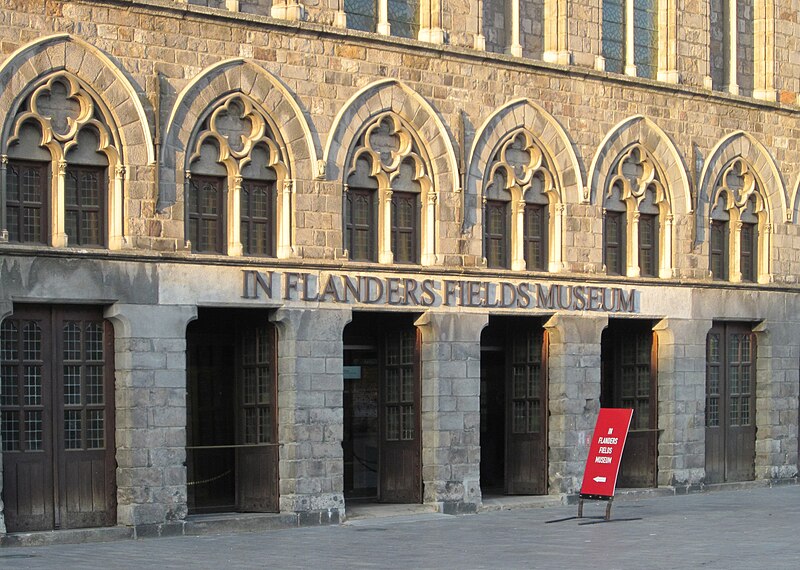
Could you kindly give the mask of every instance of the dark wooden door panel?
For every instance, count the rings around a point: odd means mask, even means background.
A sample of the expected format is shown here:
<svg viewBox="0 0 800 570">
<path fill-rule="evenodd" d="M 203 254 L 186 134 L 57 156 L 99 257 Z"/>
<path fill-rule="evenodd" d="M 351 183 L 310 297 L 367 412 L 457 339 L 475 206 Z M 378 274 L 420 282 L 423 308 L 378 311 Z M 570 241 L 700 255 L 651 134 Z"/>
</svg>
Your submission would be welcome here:
<svg viewBox="0 0 800 570">
<path fill-rule="evenodd" d="M 419 428 L 419 350 L 417 333 L 411 325 L 390 330 L 386 334 L 381 366 L 380 407 L 381 443 L 379 453 L 379 500 L 383 502 L 419 503 L 422 497 L 420 459 L 421 450 Z"/>
<path fill-rule="evenodd" d="M 755 455 L 755 382 L 756 350 L 755 337 L 747 323 L 715 323 L 708 334 L 706 356 L 706 440 L 705 455 L 706 483 L 734 482 L 754 480 L 755 475 L 754 461 Z"/>
<path fill-rule="evenodd" d="M 602 387 L 601 406 L 606 407 L 633 409 L 631 427 L 622 457 L 617 487 L 657 487 L 658 428 L 657 415 L 658 404 L 657 389 L 657 339 L 652 330 L 650 322 L 618 319 L 610 322 L 602 338 Z"/>
<path fill-rule="evenodd" d="M 67 461 L 65 469 L 65 477 L 66 483 L 61 494 L 63 502 L 62 509 L 62 528 L 81 528 L 114 525 L 115 521 L 113 506 L 115 499 L 115 489 L 106 472 L 106 461 L 103 453 L 95 454 L 94 459 L 82 453 L 82 457 L 71 458 Z"/>
<path fill-rule="evenodd" d="M 244 512 L 278 512 L 277 498 L 278 478 L 278 448 L 274 446 L 268 447 L 244 448 L 237 449 L 237 473 L 238 499 L 239 509 Z"/>
<path fill-rule="evenodd" d="M 397 445 L 385 444 L 381 469 L 381 498 L 382 502 L 407 503 L 420 502 L 419 467 L 419 453 L 410 445 Z"/>
<path fill-rule="evenodd" d="M 9 455 L 5 455 L 3 478 L 4 487 L 3 491 L 5 520 L 9 532 L 23 532 L 41 530 L 53 528 L 54 513 L 52 475 L 52 466 L 38 460 L 34 461 L 12 461 L 8 459 Z"/>
<path fill-rule="evenodd" d="M 542 330 L 531 324 L 509 328 L 507 347 L 508 365 L 506 395 L 506 493 L 511 494 L 543 494 L 547 492 L 547 383 L 545 355 L 547 351 Z"/>
<path fill-rule="evenodd" d="M 92 307 L 17 305 L 14 314 L 3 322 L 0 343 L 2 361 L 0 409 L 3 419 L 3 456 L 5 472 L 4 498 L 6 519 L 10 531 L 43 530 L 111 525 L 116 522 L 115 447 L 114 443 L 113 336 L 111 325 L 103 320 L 102 308 Z"/>
<path fill-rule="evenodd" d="M 277 396 L 275 330 L 263 313 L 210 310 L 201 310 L 199 319 L 191 324 L 187 332 L 188 376 L 187 442 L 188 500 L 190 512 L 278 512 Z"/>
<path fill-rule="evenodd" d="M 656 472 L 654 467 L 656 462 L 658 432 L 654 430 L 629 431 L 625 444 L 624 452 L 621 461 L 617 485 L 621 487 L 652 487 L 656 486 L 655 476 Z"/>
</svg>

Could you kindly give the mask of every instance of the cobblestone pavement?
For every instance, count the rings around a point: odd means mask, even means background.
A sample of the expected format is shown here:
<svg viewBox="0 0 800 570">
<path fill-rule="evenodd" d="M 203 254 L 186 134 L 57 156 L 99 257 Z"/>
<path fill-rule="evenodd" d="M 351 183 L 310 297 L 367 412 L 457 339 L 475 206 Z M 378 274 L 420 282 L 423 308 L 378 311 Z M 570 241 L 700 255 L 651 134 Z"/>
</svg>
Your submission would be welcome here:
<svg viewBox="0 0 800 570">
<path fill-rule="evenodd" d="M 383 518 L 358 519 L 339 526 L 296 528 L 268 532 L 151 539 L 103 543 L 0 549 L 0 568 L 111 570 L 150 568 L 329 568 L 484 569 L 549 568 L 606 570 L 611 569 L 800 569 L 800 486 L 781 487 L 694 494 L 686 496 L 627 499 L 614 504 L 611 523 L 602 521 L 603 503 L 588 503 L 584 519 L 575 519 L 576 505 L 499 511 L 463 516 L 450 516 L 432 513 Z"/>
</svg>

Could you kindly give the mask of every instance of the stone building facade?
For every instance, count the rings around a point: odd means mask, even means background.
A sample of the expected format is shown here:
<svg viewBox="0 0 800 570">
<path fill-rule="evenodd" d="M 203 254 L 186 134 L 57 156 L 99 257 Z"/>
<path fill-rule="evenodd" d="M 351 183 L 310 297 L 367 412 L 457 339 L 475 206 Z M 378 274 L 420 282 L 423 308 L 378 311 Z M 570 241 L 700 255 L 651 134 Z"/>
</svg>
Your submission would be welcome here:
<svg viewBox="0 0 800 570">
<path fill-rule="evenodd" d="M 0 528 L 7 532 L 105 526 L 162 527 L 205 512 L 279 512 L 306 522 L 341 521 L 350 501 L 418 502 L 449 512 L 474 512 L 489 494 L 577 494 L 598 408 L 633 407 L 634 417 L 620 484 L 686 490 L 725 482 L 791 480 L 797 477 L 800 352 L 800 134 L 799 16 L 786 0 L 703 2 L 570 0 L 326 1 L 4 0 L 0 2 L 0 425 L 2 431 Z"/>
</svg>

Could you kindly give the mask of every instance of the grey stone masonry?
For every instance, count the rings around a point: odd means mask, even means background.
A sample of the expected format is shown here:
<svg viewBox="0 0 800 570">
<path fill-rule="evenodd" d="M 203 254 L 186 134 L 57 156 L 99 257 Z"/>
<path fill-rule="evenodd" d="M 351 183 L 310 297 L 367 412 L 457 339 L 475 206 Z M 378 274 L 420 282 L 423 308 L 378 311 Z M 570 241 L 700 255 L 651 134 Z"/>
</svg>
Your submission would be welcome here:
<svg viewBox="0 0 800 570">
<path fill-rule="evenodd" d="M 427 312 L 416 322 L 422 332 L 421 379 L 422 474 L 424 487 L 424 502 L 437 504 L 443 512 L 475 510 L 481 501 L 480 484 L 480 342 L 481 332 L 488 322 L 488 314 L 462 314 Z"/>
<path fill-rule="evenodd" d="M 118 524 L 136 526 L 160 524 L 185 518 L 187 511 L 185 453 L 186 437 L 186 326 L 196 315 L 196 306 L 127 305 L 118 303 L 107 309 L 106 316 L 114 323 L 116 376 L 115 389 L 116 408 L 117 510 Z"/>
<path fill-rule="evenodd" d="M 755 467 L 756 479 L 775 479 L 797 477 L 798 471 L 798 398 L 800 351 L 798 344 L 800 337 L 800 325 L 796 323 L 767 321 L 755 327 L 757 343 L 756 398 L 756 425 L 757 429 Z"/>
<path fill-rule="evenodd" d="M 280 480 L 280 512 L 318 513 L 322 516 L 336 517 L 344 512 L 343 452 L 341 443 L 343 436 L 343 329 L 351 319 L 351 310 L 313 309 L 279 309 L 272 318 L 278 327 L 278 438 L 281 445 L 279 466 Z"/>
<path fill-rule="evenodd" d="M 687 486 L 701 484 L 705 474 L 705 384 L 706 336 L 712 325 L 711 320 L 669 318 L 658 322 L 654 328 L 658 345 L 657 365 L 658 375 L 658 426 L 661 431 L 658 446 L 658 485 Z"/>
<path fill-rule="evenodd" d="M 576 316 L 557 314 L 544 325 L 549 337 L 549 486 L 549 492 L 553 494 L 577 492 L 580 488 L 581 480 L 588 451 L 587 440 L 592 432 L 600 406 L 601 380 L 601 335 L 609 319 L 605 316 L 591 317 L 587 315 Z"/>
</svg>

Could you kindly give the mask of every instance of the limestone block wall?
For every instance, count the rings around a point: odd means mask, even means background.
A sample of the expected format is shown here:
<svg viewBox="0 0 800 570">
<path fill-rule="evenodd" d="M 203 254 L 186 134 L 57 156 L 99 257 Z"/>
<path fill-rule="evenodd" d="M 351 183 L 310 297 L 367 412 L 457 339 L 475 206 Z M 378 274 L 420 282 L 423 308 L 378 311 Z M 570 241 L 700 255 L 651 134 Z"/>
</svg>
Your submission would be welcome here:
<svg viewBox="0 0 800 570">
<path fill-rule="evenodd" d="M 608 322 L 607 316 L 594 317 L 563 315 L 556 315 L 544 325 L 549 337 L 549 355 L 548 359 L 549 377 L 549 486 L 550 493 L 574 493 L 579 491 L 590 439 L 600 406 L 601 378 L 601 335 Z"/>
<path fill-rule="evenodd" d="M 119 524 L 133 526 L 159 524 L 184 519 L 187 513 L 186 440 L 186 326 L 196 315 L 196 307 L 117 304 L 108 309 L 106 316 L 115 324 L 115 356 L 116 378 L 115 387 L 117 470 L 117 518 Z"/>
<path fill-rule="evenodd" d="M 273 318 L 278 327 L 278 440 L 280 444 L 279 477 L 280 512 L 303 512 L 335 521 L 344 511 L 344 482 L 342 441 L 343 435 L 343 377 L 342 358 L 343 350 L 342 333 L 351 316 L 350 310 L 288 309 L 277 310 Z"/>
<path fill-rule="evenodd" d="M 654 329 L 657 338 L 658 400 L 659 435 L 657 472 L 659 485 L 680 486 L 696 485 L 703 481 L 705 473 L 705 426 L 706 336 L 712 324 L 709 320 L 667 318 L 657 323 Z"/>
<path fill-rule="evenodd" d="M 217 97 L 238 89 L 263 99 L 287 143 L 291 174 L 291 253 L 309 259 L 336 259 L 342 256 L 342 203 L 343 164 L 353 137 L 378 110 L 374 103 L 413 122 L 432 159 L 437 205 L 436 246 L 437 264 L 480 267 L 482 242 L 481 197 L 464 188 L 464 168 L 483 126 L 506 106 L 521 98 L 531 101 L 562 128 L 577 168 L 567 199 L 562 252 L 572 273 L 602 272 L 602 190 L 590 188 L 588 200 L 582 194 L 608 149 L 618 150 L 620 141 L 633 142 L 628 127 L 636 117 L 645 117 L 649 131 L 640 130 L 639 142 L 648 147 L 672 146 L 670 164 L 664 164 L 673 197 L 673 262 L 676 278 L 709 279 L 705 213 L 691 220 L 691 209 L 715 181 L 701 175 L 712 170 L 740 131 L 759 151 L 751 155 L 770 196 L 771 273 L 777 281 L 795 282 L 800 270 L 798 215 L 800 208 L 800 153 L 795 142 L 800 136 L 797 110 L 790 104 L 771 104 L 712 92 L 689 85 L 674 86 L 523 59 L 515 60 L 456 46 L 443 47 L 407 40 L 382 39 L 315 24 L 291 22 L 225 10 L 149 0 L 126 5 L 77 1 L 46 4 L 46 16 L 29 4 L 0 12 L 15 23 L 4 29 L 5 70 L 13 87 L 2 100 L 5 113 L 33 77 L 64 67 L 95 86 L 118 110 L 126 157 L 124 189 L 125 247 L 153 251 L 185 251 L 183 195 L 185 156 L 172 151 L 188 144 L 197 121 Z M 591 13 L 599 11 L 599 4 L 584 7 Z M 10 59 L 13 49 L 29 45 Z M 576 13 L 584 6 L 569 4 Z M 53 33 L 65 35 L 45 41 Z"/>
<path fill-rule="evenodd" d="M 422 331 L 421 382 L 422 475 L 424 488 L 424 503 L 438 503 L 444 512 L 461 511 L 474 511 L 481 503 L 480 480 L 480 342 L 481 332 L 488 322 L 488 314 L 467 314 L 426 312 L 416 323 Z"/>
</svg>

